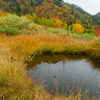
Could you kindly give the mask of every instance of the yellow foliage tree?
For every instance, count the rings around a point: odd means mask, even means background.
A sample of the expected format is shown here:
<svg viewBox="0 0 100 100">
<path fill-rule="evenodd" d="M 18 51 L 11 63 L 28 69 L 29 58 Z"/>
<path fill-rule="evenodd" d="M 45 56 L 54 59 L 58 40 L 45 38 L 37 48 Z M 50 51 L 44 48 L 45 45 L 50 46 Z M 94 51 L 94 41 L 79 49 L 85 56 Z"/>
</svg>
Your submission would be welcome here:
<svg viewBox="0 0 100 100">
<path fill-rule="evenodd" d="M 37 18 L 37 14 L 33 12 L 32 17 L 33 15 L 33 19 L 36 19 Z"/>
<path fill-rule="evenodd" d="M 6 13 L 1 10 L 0 11 L 0 17 L 6 16 L 8 14 Z"/>
<path fill-rule="evenodd" d="M 63 25 L 63 21 L 59 19 L 54 18 L 55 23 L 61 26 Z"/>
<path fill-rule="evenodd" d="M 73 25 L 73 29 L 75 32 L 82 33 L 84 32 L 84 29 L 82 25 L 77 23 L 76 23 L 74 24 Z"/>
<path fill-rule="evenodd" d="M 29 15 L 25 15 L 27 19 L 29 19 L 33 20 L 33 17 L 30 13 Z"/>
<path fill-rule="evenodd" d="M 37 15 L 33 12 L 32 16 L 31 14 L 27 15 L 26 16 L 25 14 L 26 18 L 33 20 L 35 20 L 37 17 Z"/>
<path fill-rule="evenodd" d="M 64 23 L 64 28 L 67 29 L 68 27 L 67 23 L 65 21 Z"/>
</svg>

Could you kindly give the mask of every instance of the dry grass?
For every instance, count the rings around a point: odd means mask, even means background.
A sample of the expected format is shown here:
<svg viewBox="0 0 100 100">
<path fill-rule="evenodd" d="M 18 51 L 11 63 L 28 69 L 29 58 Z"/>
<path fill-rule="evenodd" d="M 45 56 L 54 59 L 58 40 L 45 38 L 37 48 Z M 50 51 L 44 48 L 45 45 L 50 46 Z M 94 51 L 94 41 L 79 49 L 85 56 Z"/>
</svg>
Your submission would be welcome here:
<svg viewBox="0 0 100 100">
<path fill-rule="evenodd" d="M 54 52 L 57 51 L 61 51 L 68 50 L 68 52 L 71 48 L 72 51 L 77 50 L 83 50 L 81 51 L 89 50 L 89 49 L 94 42 L 93 40 L 86 40 L 76 39 L 68 37 L 57 36 L 56 34 L 56 36 L 44 35 L 19 35 L 21 36 L 16 36 L 8 38 L 8 42 L 10 43 L 10 46 L 14 52 L 22 53 L 27 55 L 30 54 L 34 53 L 36 51 L 41 51 L 39 52 L 48 51 L 46 50 Z M 98 48 L 97 45 L 96 47 Z M 86 48 L 83 48 L 84 47 Z"/>
<path fill-rule="evenodd" d="M 37 86 L 35 80 L 33 83 L 29 77 L 27 76 L 27 72 L 25 69 L 24 61 L 28 55 L 39 53 L 40 54 L 43 52 L 47 51 L 51 51 L 53 53 L 58 51 L 60 52 L 65 51 L 72 52 L 91 51 L 91 53 L 94 49 L 95 55 L 99 55 L 100 53 L 100 47 L 99 49 L 100 44 L 100 40 L 99 39 L 97 43 L 95 40 L 85 40 L 77 39 L 69 37 L 60 36 L 54 35 L 55 36 L 49 35 L 33 35 L 29 34 L 31 35 L 26 35 L 10 36 L 8 37 L 4 35 L 0 35 L 0 100 L 2 99 L 5 100 L 17 100 L 15 99 L 22 100 L 62 100 L 82 100 L 82 95 L 78 94 L 75 96 L 71 95 L 66 98 L 62 95 L 57 96 L 53 96 L 48 93 L 44 90 L 43 90 L 41 86 Z"/>
</svg>

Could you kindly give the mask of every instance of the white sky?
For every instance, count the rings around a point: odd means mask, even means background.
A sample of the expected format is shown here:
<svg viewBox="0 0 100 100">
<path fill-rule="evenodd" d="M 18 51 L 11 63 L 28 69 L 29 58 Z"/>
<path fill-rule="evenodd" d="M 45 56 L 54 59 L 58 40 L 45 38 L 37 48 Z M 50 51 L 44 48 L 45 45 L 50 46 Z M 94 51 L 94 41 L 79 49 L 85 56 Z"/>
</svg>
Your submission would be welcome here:
<svg viewBox="0 0 100 100">
<path fill-rule="evenodd" d="M 64 2 L 77 5 L 87 12 L 91 14 L 92 15 L 94 15 L 98 13 L 99 11 L 100 13 L 100 0 L 63 0 Z"/>
</svg>

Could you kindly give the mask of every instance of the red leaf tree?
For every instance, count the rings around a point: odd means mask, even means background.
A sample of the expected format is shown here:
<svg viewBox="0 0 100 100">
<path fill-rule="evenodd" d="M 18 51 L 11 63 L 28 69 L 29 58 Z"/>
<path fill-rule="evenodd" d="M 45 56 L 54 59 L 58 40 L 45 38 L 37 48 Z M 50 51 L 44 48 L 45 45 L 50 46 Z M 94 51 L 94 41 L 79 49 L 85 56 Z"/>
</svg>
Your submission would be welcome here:
<svg viewBox="0 0 100 100">
<path fill-rule="evenodd" d="M 95 32 L 96 35 L 100 35 L 100 29 L 97 29 Z"/>
</svg>

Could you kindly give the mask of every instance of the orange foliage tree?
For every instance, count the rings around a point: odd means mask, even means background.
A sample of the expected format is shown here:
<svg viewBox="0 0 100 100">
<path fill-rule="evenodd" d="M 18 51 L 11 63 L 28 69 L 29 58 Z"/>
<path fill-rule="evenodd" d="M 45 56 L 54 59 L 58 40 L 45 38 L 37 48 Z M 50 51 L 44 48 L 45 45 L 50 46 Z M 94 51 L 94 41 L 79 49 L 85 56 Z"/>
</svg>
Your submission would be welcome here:
<svg viewBox="0 0 100 100">
<path fill-rule="evenodd" d="M 84 32 L 84 29 L 82 25 L 77 23 L 76 23 L 74 24 L 73 25 L 73 29 L 75 32 L 82 33 Z"/>
<path fill-rule="evenodd" d="M 0 10 L 0 17 L 6 16 L 8 14 Z"/>
</svg>

